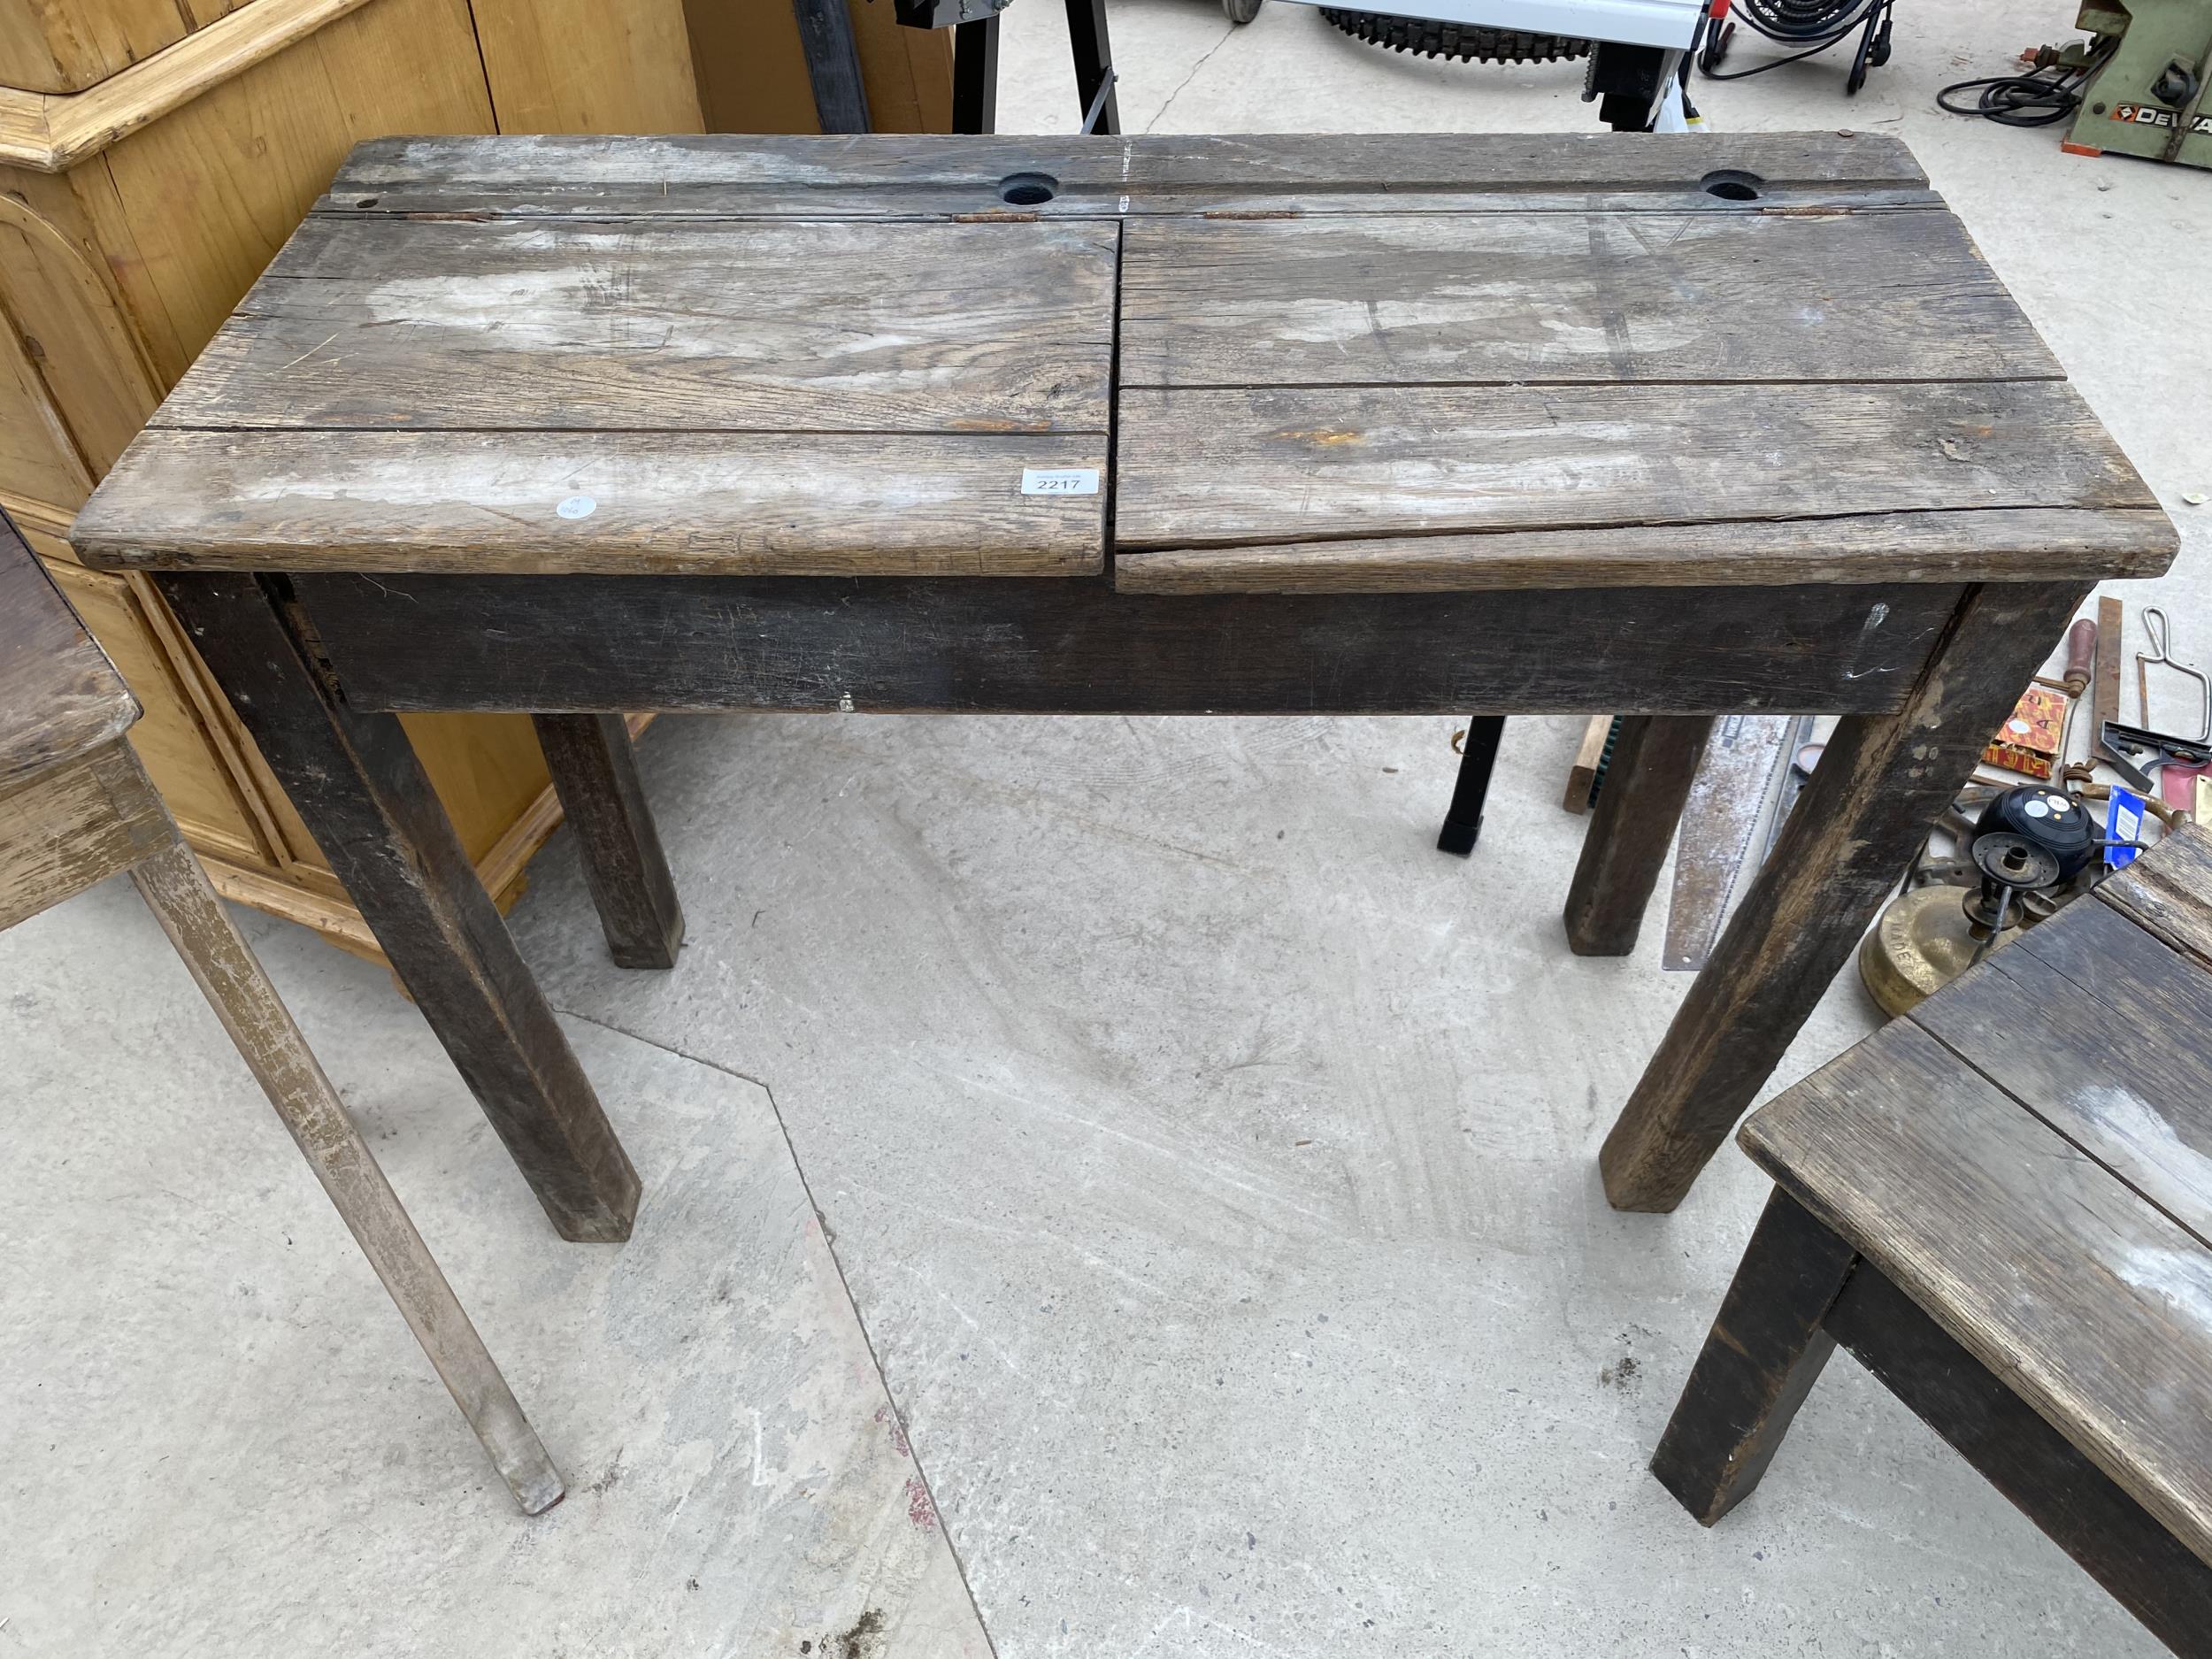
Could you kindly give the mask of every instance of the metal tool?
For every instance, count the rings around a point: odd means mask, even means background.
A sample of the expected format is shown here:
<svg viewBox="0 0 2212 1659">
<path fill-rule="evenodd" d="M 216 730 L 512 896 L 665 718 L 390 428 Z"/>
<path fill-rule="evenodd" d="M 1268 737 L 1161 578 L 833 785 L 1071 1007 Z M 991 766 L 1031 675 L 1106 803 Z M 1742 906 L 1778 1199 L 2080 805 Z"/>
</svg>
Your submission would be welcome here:
<svg viewBox="0 0 2212 1659">
<path fill-rule="evenodd" d="M 2074 154 L 2121 153 L 2200 167 L 2212 167 L 2212 0 L 2084 0 L 2076 24 L 2093 38 L 2038 54 L 2038 61 L 2085 77 L 2078 91 L 2079 108 L 2063 148 Z"/>
<path fill-rule="evenodd" d="M 2212 740 L 2212 680 L 2201 670 L 2174 659 L 2170 651 L 2170 626 L 2165 612 L 2160 607 L 2149 606 L 2142 611 L 2142 621 L 2147 640 L 2153 649 L 2149 653 L 2137 652 L 2134 657 L 2139 689 L 2139 718 L 2144 729 L 2152 727 L 2147 669 L 2154 665 L 2165 667 L 2196 682 L 2200 693 L 2198 730 L 2194 741 L 2200 744 Z"/>
<path fill-rule="evenodd" d="M 2100 726 L 2099 746 L 2103 757 L 2133 787 L 2145 793 L 2155 793 L 2155 786 L 2148 774 L 2170 763 L 2198 766 L 2212 761 L 2212 744 L 2202 739 L 2187 739 L 2144 728 L 2108 721 Z"/>
<path fill-rule="evenodd" d="M 1816 724 L 1812 716 L 1799 716 L 1794 718 L 1787 743 L 1788 765 L 1784 772 L 1778 798 L 1770 816 L 1763 857 L 1771 856 L 1783 827 L 1824 750 L 1824 745 L 1812 741 Z"/>
<path fill-rule="evenodd" d="M 1749 845 L 1762 814 L 1771 812 L 1778 798 L 1792 717 L 1740 714 L 1717 721 L 1682 814 L 1662 964 L 1666 972 L 1694 972 L 1703 968 L 1718 934 Z"/>
</svg>

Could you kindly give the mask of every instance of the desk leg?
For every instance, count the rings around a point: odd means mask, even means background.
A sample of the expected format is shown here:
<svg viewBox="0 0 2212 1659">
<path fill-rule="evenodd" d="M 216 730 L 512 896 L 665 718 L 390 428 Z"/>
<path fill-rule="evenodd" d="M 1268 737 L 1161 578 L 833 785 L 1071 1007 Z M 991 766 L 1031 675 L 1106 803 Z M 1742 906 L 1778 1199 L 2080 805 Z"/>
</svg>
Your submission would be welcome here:
<svg viewBox="0 0 2212 1659">
<path fill-rule="evenodd" d="M 1471 854 L 1479 833 L 1486 795 L 1505 724 L 1503 716 L 1471 716 L 1464 735 L 1461 765 L 1457 773 L 1455 789 L 1437 844 L 1440 850 L 1463 856 Z"/>
<path fill-rule="evenodd" d="M 684 932 L 684 917 L 643 790 L 626 720 L 621 714 L 538 714 L 532 718 L 566 818 L 577 838 L 584 872 L 614 962 L 626 968 L 672 969 Z"/>
<path fill-rule="evenodd" d="M 1777 1187 L 1770 1196 L 1652 1461 L 1652 1472 L 1701 1525 L 1712 1525 L 1755 1489 L 1837 1344 L 1821 1324 L 1858 1260 L 1855 1250 Z"/>
<path fill-rule="evenodd" d="M 197 859 L 179 839 L 131 869 L 132 880 L 157 918 L 518 1503 L 526 1514 L 540 1514 L 562 1500 L 565 1484 L 489 1353 L 250 948 L 229 918 Z"/>
<path fill-rule="evenodd" d="M 305 624 L 281 579 L 198 573 L 162 575 L 158 581 L 270 765 L 563 1238 L 580 1241 L 618 1241 L 628 1237 L 640 1192 L 639 1181 L 582 1069 L 457 838 L 396 716 L 356 712 L 336 695 Z"/>
<path fill-rule="evenodd" d="M 1674 1209 L 1755 1096 L 1818 999 L 1844 965 L 1927 832 L 2063 630 L 2086 588 L 2071 585 L 2020 584 L 1971 587 L 1899 713 L 1847 717 L 1839 723 L 1778 844 L 1732 918 L 1604 1143 L 1600 1160 L 1608 1197 L 1617 1209 L 1663 1211 Z M 1617 785 L 1609 772 L 1601 809 Z"/>
<path fill-rule="evenodd" d="M 1568 896 L 1564 915 L 1569 947 L 1578 956 L 1623 956 L 1631 953 L 1709 737 L 1713 716 L 1632 716 L 1623 719 Z"/>
</svg>

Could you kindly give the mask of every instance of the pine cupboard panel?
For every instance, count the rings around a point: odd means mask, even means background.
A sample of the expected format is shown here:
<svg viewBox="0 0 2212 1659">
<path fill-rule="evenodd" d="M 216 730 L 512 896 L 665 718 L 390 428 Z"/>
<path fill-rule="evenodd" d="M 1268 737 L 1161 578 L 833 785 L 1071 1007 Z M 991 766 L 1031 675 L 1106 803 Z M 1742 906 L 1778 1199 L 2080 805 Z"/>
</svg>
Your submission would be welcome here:
<svg viewBox="0 0 2212 1659">
<path fill-rule="evenodd" d="M 680 0 L 473 0 L 472 13 L 498 132 L 514 134 L 667 134 L 700 132 L 703 129 L 685 12 Z M 575 49 L 579 40 L 595 42 L 588 53 Z"/>
<path fill-rule="evenodd" d="M 196 26 L 178 0 L 0 0 L 0 84 L 45 93 L 67 93 L 85 88 L 184 38 Z M 209 7 L 207 21 L 227 8 Z"/>
<path fill-rule="evenodd" d="M 815 134 L 820 131 L 795 17 L 788 0 L 687 0 L 690 40 L 706 131 L 755 134 Z M 951 119 L 951 29 L 921 31 L 898 26 L 887 0 L 848 0 L 872 130 L 882 132 L 949 132 Z"/>
<path fill-rule="evenodd" d="M 135 229 L 138 255 L 189 357 L 207 342 L 291 233 L 355 142 L 380 131 L 492 132 L 492 118 L 465 0 L 372 0 L 370 4 L 110 148 L 104 157 L 123 211 Z"/>
</svg>

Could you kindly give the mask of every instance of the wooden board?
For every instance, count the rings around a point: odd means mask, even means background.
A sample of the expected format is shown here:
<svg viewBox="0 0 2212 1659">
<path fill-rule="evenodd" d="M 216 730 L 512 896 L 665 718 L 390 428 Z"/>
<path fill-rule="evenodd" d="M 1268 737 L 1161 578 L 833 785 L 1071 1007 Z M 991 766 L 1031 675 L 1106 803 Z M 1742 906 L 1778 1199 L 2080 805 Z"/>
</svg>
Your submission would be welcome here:
<svg viewBox="0 0 2212 1659">
<path fill-rule="evenodd" d="M 2198 960 L 2212 964 L 2212 833 L 2199 826 L 2184 829 L 2161 843 L 2156 858 L 2140 857 L 2110 877 L 2098 890 L 2100 897 L 2142 926 Z"/>
<path fill-rule="evenodd" d="M 2156 502 L 2076 395 L 2062 383 L 2036 380 L 1930 384 L 1774 385 L 1374 386 L 1248 390 L 1125 390 L 1120 400 L 1116 542 L 1125 551 L 1523 530 L 1600 529 L 2047 508 L 2156 513 Z M 1712 534 L 1679 550 L 1694 580 L 1728 580 L 1730 540 Z M 1960 534 L 1941 563 L 1951 575 L 2001 577 Z M 1305 550 L 1292 545 L 1275 556 L 1276 566 L 1294 580 Z M 2124 518 L 2109 539 L 2140 546 L 2142 525 Z M 1571 566 L 1579 539 L 1559 536 L 1555 557 Z M 1772 531 L 1752 532 L 1755 554 L 1771 545 Z M 1540 551 L 1530 585 L 1545 585 Z M 1254 560 L 1240 561 L 1247 587 Z"/>
<path fill-rule="evenodd" d="M 771 575 L 1088 574 L 1114 549 L 1123 592 L 1172 594 L 2017 581 L 2158 573 L 2177 546 L 2170 525 L 1900 145 L 1890 140 L 1805 134 L 1680 139 L 1591 134 L 1246 138 L 421 138 L 365 143 L 78 523 L 88 562 L 165 568 Z M 1051 501 L 1026 492 L 1026 472 L 1094 472 L 1095 495 Z M 1001 182 L 1018 172 L 1048 178 L 1048 202 L 1009 208 Z M 1749 203 L 1708 188 L 1722 169 L 1756 180 Z"/>
<path fill-rule="evenodd" d="M 2050 922 L 2026 931 L 1978 972 L 1913 1011 L 1915 1020 L 2056 1131 L 2186 1228 L 2207 1251 L 2206 1271 L 2212 1276 L 2212 977 L 2108 905 L 2078 902 Z"/>
<path fill-rule="evenodd" d="M 2203 1105 L 2204 1010 L 2212 1003 L 2212 973 L 2094 900 L 2084 901 L 1785 1094 L 1746 1124 L 1743 1145 L 1787 1190 L 1857 1246 L 1947 1330 L 2200 1557 L 2212 1562 L 2212 1177 L 2207 1178 L 2212 1118 Z M 2144 864 L 2202 873 L 2205 838 L 2191 831 Z M 2212 910 L 2197 887 L 2190 908 Z"/>
<path fill-rule="evenodd" d="M 602 710 L 636 708 L 1106 713 L 1402 713 L 1658 710 L 1698 712 L 1755 707 L 1895 710 L 1958 610 L 1960 589 L 1933 586 L 1460 594 L 1432 597 L 1224 595 L 1156 599 L 1118 594 L 1103 580 L 732 578 L 301 573 L 294 585 L 353 709 Z M 157 578 L 172 595 L 209 578 L 182 572 Z"/>
<path fill-rule="evenodd" d="M 328 433 L 148 431 L 74 523 L 72 539 L 86 560 L 116 567 L 472 572 L 497 569 L 646 573 L 1043 575 L 1095 572 L 1102 565 L 1102 495 L 1023 495 L 1024 469 L 1105 466 L 1103 436 L 610 433 L 360 433 L 338 444 Z"/>
<path fill-rule="evenodd" d="M 0 790 L 5 790 L 116 738 L 137 718 L 138 707 L 121 679 L 62 600 L 50 580 L 12 526 L 0 517 Z"/>
<path fill-rule="evenodd" d="M 385 213 L 423 211 L 726 213 L 804 196 L 826 208 L 845 197 L 845 211 L 890 215 L 954 197 L 966 211 L 1001 210 L 996 187 L 1010 173 L 1041 170 L 1054 178 L 1058 194 L 1036 212 L 1202 212 L 1248 200 L 1271 201 L 1273 211 L 1387 211 L 1392 202 L 1415 211 L 1486 196 L 1500 211 L 1525 205 L 1528 195 L 1572 196 L 1575 211 L 1587 211 L 1594 190 L 1742 212 L 1743 207 L 1704 194 L 1700 182 L 1714 169 L 1744 169 L 1766 180 L 1765 204 L 1806 196 L 1834 204 L 1902 192 L 1927 201 L 1925 175 L 1900 141 L 1870 134 L 1638 135 L 1593 134 L 1060 137 L 873 136 L 858 144 L 848 138 L 705 136 L 634 139 L 617 147 L 557 136 L 491 147 L 434 137 L 387 139 L 357 150 L 331 185 L 330 205 L 349 207 L 369 196 Z"/>
<path fill-rule="evenodd" d="M 1563 382 L 2063 379 L 2063 373 L 1949 213 L 1933 209 L 1793 215 L 1701 211 L 1341 216 L 1323 225 L 1298 219 L 1159 219 L 1131 225 L 1124 254 L 1121 380 L 1124 387 L 1486 385 Z"/>
<path fill-rule="evenodd" d="M 1039 225 L 670 224 L 651 227 L 380 221 L 313 219 L 290 242 L 155 418 L 161 426 L 818 432 L 1107 432 L 1115 237 L 1110 227 Z"/>
<path fill-rule="evenodd" d="M 309 222 L 133 446 L 72 534 L 109 562 L 166 567 L 691 571 L 794 574 L 1060 574 L 1102 568 L 1116 232 L 1094 226 L 668 223 L 644 233 L 594 226 L 368 221 L 332 215 Z M 1091 488 L 1067 495 L 1024 493 L 1031 469 L 1088 472 Z"/>
</svg>

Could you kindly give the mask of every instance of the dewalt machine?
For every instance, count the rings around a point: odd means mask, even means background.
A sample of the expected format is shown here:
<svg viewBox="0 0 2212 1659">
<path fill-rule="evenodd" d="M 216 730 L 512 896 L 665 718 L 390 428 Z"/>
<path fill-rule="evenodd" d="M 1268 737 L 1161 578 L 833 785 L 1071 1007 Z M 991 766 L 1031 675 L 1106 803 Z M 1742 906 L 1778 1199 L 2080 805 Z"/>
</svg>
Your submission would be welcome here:
<svg viewBox="0 0 2212 1659">
<path fill-rule="evenodd" d="M 2086 0 L 2076 25 L 2093 37 L 2052 53 L 2050 65 L 2080 71 L 2079 104 L 2064 150 L 2092 156 L 2110 152 L 2212 169 L 2212 102 L 2206 91 L 2212 76 L 2212 0 Z"/>
</svg>

